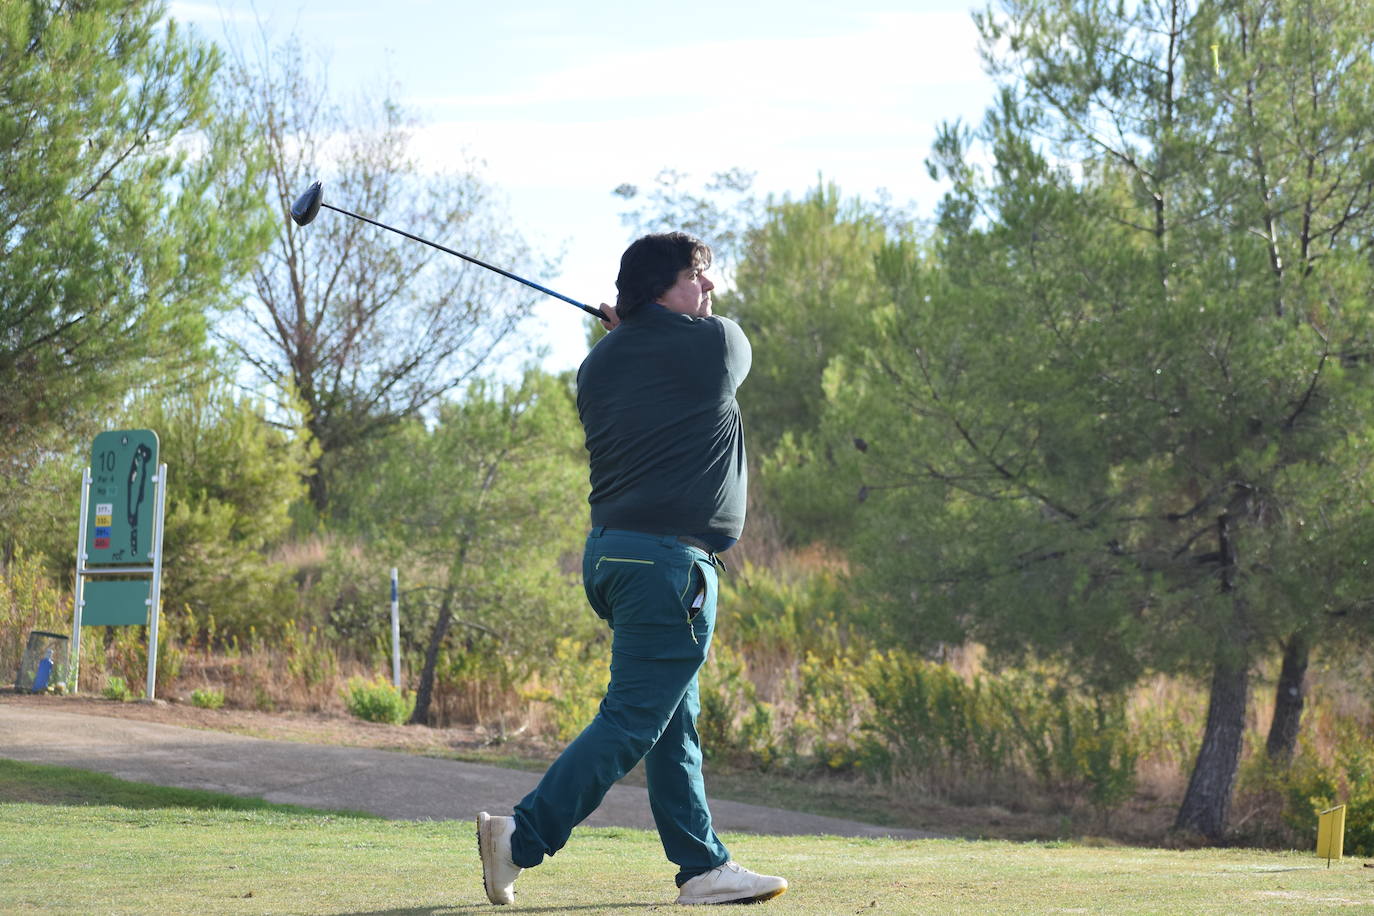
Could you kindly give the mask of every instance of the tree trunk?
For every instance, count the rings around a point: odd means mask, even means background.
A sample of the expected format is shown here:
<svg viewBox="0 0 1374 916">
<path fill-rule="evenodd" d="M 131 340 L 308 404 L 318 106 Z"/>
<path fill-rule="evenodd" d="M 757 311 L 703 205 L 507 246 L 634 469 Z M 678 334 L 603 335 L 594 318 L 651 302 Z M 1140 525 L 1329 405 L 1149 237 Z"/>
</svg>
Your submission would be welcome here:
<svg viewBox="0 0 1374 916">
<path fill-rule="evenodd" d="M 329 497 L 327 483 L 324 477 L 322 462 L 317 460 L 314 464 L 312 471 L 307 478 L 307 495 L 318 516 L 321 520 L 325 518 L 328 510 Z"/>
<path fill-rule="evenodd" d="M 1230 533 L 1231 519 L 1225 512 L 1217 520 L 1218 547 L 1221 559 L 1221 592 L 1230 598 L 1231 621 L 1217 642 L 1207 718 L 1202 743 L 1174 827 L 1176 831 L 1199 834 L 1211 842 L 1218 844 L 1224 837 L 1232 794 L 1243 747 L 1248 688 L 1250 627 L 1244 598 L 1235 591 L 1237 560 L 1235 545 Z"/>
<path fill-rule="evenodd" d="M 1291 760 L 1295 752 L 1305 701 L 1305 676 L 1309 661 L 1311 642 L 1305 632 L 1294 633 L 1285 643 L 1282 666 L 1276 690 L 1274 711 L 1266 746 L 1267 755 L 1272 761 L 1279 762 Z"/>
<path fill-rule="evenodd" d="M 1232 793 L 1242 751 L 1248 686 L 1248 664 L 1242 659 L 1237 659 L 1223 647 L 1216 661 L 1211 686 L 1207 719 L 1202 744 L 1174 826 L 1175 830 L 1197 833 L 1214 843 L 1222 839 L 1225 831 Z"/>
<path fill-rule="evenodd" d="M 432 631 L 426 654 L 426 658 L 416 695 L 416 704 L 408 724 L 427 725 L 430 720 L 429 708 L 431 703 L 437 658 L 441 645 L 451 626 L 454 589 L 451 587 L 444 590 L 439 614 Z"/>
</svg>

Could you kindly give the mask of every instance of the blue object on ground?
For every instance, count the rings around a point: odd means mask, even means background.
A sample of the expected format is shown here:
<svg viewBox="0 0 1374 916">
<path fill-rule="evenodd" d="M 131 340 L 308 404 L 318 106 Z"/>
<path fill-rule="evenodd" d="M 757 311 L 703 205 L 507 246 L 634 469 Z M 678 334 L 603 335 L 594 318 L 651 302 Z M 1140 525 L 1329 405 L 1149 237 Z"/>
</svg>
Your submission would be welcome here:
<svg viewBox="0 0 1374 916">
<path fill-rule="evenodd" d="M 34 692 L 40 692 L 46 689 L 49 681 L 53 665 L 52 656 L 52 650 L 49 650 L 45 657 L 39 663 L 32 688 Z"/>
</svg>

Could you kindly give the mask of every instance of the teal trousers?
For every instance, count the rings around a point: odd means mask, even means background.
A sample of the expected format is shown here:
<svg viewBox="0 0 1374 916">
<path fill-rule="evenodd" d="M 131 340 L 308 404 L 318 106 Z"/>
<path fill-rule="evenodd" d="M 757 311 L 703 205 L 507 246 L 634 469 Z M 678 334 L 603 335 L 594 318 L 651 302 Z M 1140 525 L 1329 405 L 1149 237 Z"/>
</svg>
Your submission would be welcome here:
<svg viewBox="0 0 1374 916">
<path fill-rule="evenodd" d="M 596 809 L 611 786 L 643 759 L 652 814 L 667 858 L 678 866 L 677 884 L 728 862 L 730 854 L 713 830 L 701 772 L 702 754 L 695 723 L 700 709 L 697 674 L 706 657 L 714 629 L 718 588 L 717 571 L 710 555 L 673 537 L 595 527 L 586 542 L 583 561 L 584 586 L 593 610 L 609 624 L 613 635 L 609 687 L 594 719 L 551 765 L 535 789 L 515 807 L 516 830 L 511 841 L 514 864 L 531 868 L 566 845 L 572 829 Z"/>
</svg>

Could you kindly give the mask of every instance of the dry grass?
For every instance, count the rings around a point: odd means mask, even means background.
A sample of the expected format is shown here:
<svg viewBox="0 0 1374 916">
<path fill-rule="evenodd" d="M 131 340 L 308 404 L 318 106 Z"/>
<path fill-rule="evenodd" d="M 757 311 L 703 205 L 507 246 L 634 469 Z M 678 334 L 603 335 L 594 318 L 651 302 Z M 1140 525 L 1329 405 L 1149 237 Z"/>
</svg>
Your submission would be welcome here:
<svg viewBox="0 0 1374 916">
<path fill-rule="evenodd" d="M 20 556 L 7 568 L 0 568 L 0 685 L 10 682 L 18 671 L 29 634 L 36 630 L 62 634 L 71 632 L 72 602 L 70 592 L 57 588 L 41 573 L 39 563 Z"/>
<path fill-rule="evenodd" d="M 315 533 L 301 540 L 289 540 L 275 548 L 269 557 L 270 562 L 280 564 L 297 572 L 297 579 L 302 585 L 307 586 L 318 579 L 318 574 L 327 564 L 331 556 L 345 554 L 359 565 L 365 560 L 366 552 L 365 546 L 355 538 L 346 538 L 329 532 Z"/>
<path fill-rule="evenodd" d="M 159 688 L 160 695 L 188 701 L 193 689 L 210 689 L 222 692 L 229 707 L 269 712 L 282 710 L 344 714 L 345 708 L 342 697 L 345 685 L 350 677 L 371 678 L 375 673 L 370 667 L 354 660 L 342 659 L 337 662 L 336 674 L 329 679 L 312 681 L 287 675 L 290 659 L 287 653 L 272 648 L 232 657 L 204 651 L 189 653 L 182 664 L 181 672 L 174 682 Z"/>
</svg>

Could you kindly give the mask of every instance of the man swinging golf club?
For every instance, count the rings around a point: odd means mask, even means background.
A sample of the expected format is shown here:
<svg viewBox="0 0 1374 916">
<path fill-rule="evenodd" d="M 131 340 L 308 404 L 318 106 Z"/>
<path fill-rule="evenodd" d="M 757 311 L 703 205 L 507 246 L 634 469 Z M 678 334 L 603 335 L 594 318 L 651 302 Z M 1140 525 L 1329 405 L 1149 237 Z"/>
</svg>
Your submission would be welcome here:
<svg viewBox="0 0 1374 916">
<path fill-rule="evenodd" d="M 592 608 L 612 629 L 611 679 L 596 717 L 549 768 L 536 788 L 515 806 L 514 816 L 478 815 L 478 845 L 487 896 L 493 904 L 512 904 L 516 877 L 564 847 L 573 828 L 596 809 L 611 786 L 643 759 L 651 809 L 667 858 L 678 866 L 679 904 L 753 903 L 784 893 L 786 879 L 756 874 L 735 864 L 713 829 L 701 772 L 702 754 L 695 723 L 700 708 L 697 674 L 706 657 L 714 628 L 721 552 L 735 544 L 744 526 L 747 478 L 743 431 L 735 393 L 752 365 L 749 341 L 734 321 L 711 314 L 710 247 L 688 234 L 677 232 L 646 236 L 634 242 L 621 257 L 615 309 L 602 305 L 610 332 L 592 349 L 577 373 L 577 402 L 590 459 L 591 530 L 583 557 L 584 588 Z"/>
</svg>

